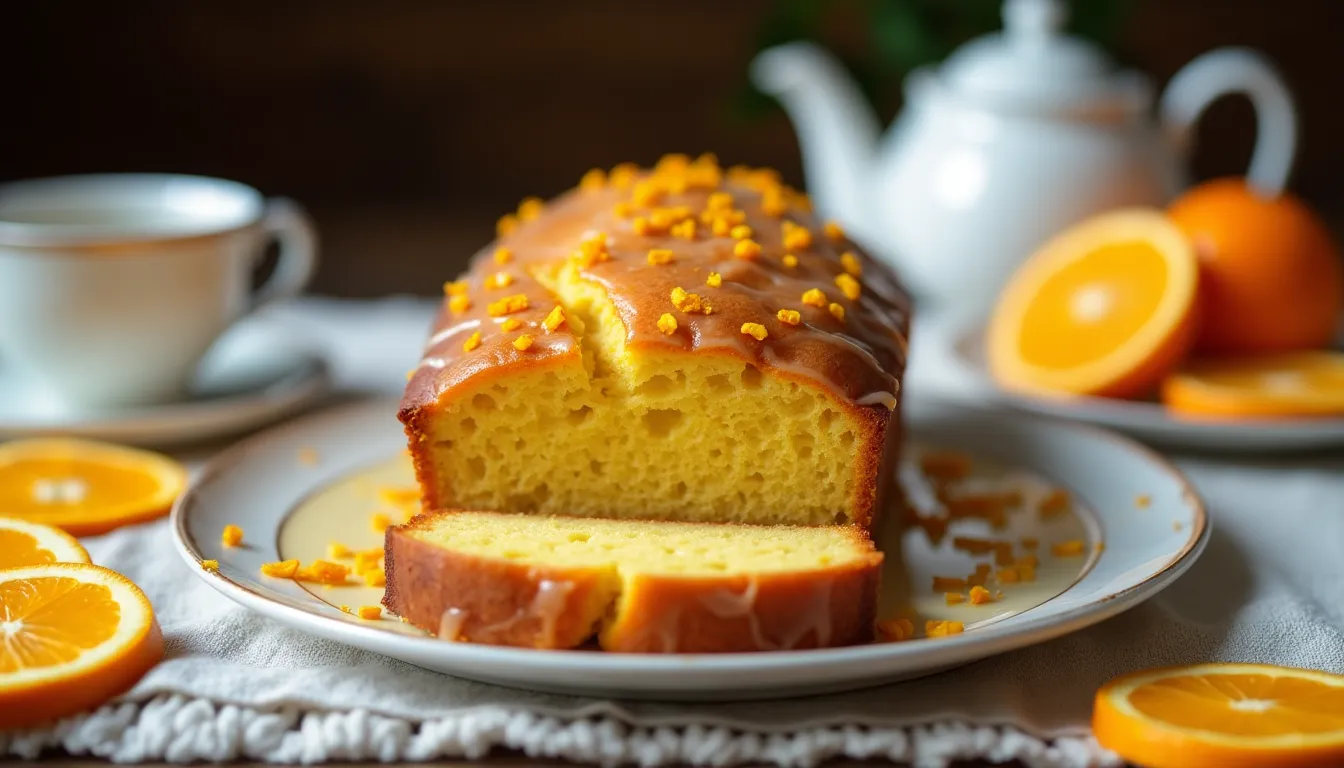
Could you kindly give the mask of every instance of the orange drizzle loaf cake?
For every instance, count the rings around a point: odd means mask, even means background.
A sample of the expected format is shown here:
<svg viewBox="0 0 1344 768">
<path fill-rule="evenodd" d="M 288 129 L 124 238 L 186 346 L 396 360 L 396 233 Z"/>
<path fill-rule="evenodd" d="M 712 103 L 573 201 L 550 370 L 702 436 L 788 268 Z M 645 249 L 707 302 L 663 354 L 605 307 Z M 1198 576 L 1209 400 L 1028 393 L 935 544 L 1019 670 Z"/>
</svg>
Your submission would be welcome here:
<svg viewBox="0 0 1344 768">
<path fill-rule="evenodd" d="M 670 155 L 649 172 L 628 166 L 586 174 L 579 187 L 546 204 L 533 198 L 499 223 L 499 240 L 478 254 L 468 274 L 447 286 L 443 310 L 421 363 L 411 376 L 400 412 L 427 509 L 474 509 L 513 513 L 739 523 L 870 526 L 886 492 L 900 436 L 899 405 L 910 301 L 888 269 L 864 256 L 838 226 L 817 221 L 805 197 L 787 188 L 771 170 L 721 169 L 714 158 Z"/>
<path fill-rule="evenodd" d="M 597 636 L 602 649 L 625 652 L 716 652 L 782 650 L 848 645 L 871 639 L 882 556 L 858 526 L 769 526 L 592 519 L 483 512 L 435 512 L 388 530 L 386 547 L 387 606 L 408 621 L 444 639 L 551 649 L 574 648 Z"/>
</svg>

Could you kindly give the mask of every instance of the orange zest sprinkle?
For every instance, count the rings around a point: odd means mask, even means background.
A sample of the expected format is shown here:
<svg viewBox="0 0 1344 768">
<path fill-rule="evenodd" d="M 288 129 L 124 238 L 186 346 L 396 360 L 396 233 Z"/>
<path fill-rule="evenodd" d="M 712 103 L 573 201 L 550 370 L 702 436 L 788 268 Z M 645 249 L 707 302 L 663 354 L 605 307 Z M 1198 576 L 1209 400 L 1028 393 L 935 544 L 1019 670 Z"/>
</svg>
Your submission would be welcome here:
<svg viewBox="0 0 1344 768">
<path fill-rule="evenodd" d="M 1135 498 L 1135 505 L 1140 509 L 1146 509 L 1150 507 L 1152 502 L 1152 497 L 1147 494 L 1141 494 Z"/>
<path fill-rule="evenodd" d="M 736 240 L 744 240 L 749 238 L 753 235 L 753 231 L 751 227 L 744 224 L 733 226 L 729 233 L 732 238 Z"/>
<path fill-rule="evenodd" d="M 498 265 L 504 265 L 512 261 L 513 255 L 511 249 L 502 246 L 495 249 L 493 253 L 493 260 Z"/>
<path fill-rule="evenodd" d="M 571 258 L 578 262 L 582 267 L 589 268 L 598 263 L 609 261 L 611 257 L 607 247 L 607 236 L 600 231 L 581 241 L 578 249 L 572 254 Z"/>
<path fill-rule="evenodd" d="M 829 303 L 824 292 L 817 288 L 813 288 L 804 292 L 801 299 L 803 304 L 816 307 L 825 308 Z"/>
<path fill-rule="evenodd" d="M 374 587 L 384 587 L 386 584 L 386 577 L 384 572 L 380 570 L 370 570 L 359 574 L 367 586 Z"/>
<path fill-rule="evenodd" d="M 961 480 L 969 476 L 972 468 L 972 461 L 970 457 L 963 453 L 950 451 L 923 454 L 920 460 L 920 470 L 928 478 L 942 482 L 949 482 Z"/>
<path fill-rule="evenodd" d="M 758 323 L 751 323 L 743 323 L 740 329 L 741 333 L 748 335 L 754 338 L 758 341 L 764 341 L 768 336 L 768 330 L 762 325 Z"/>
<path fill-rule="evenodd" d="M 792 326 L 796 326 L 800 324 L 801 320 L 801 314 L 797 310 L 783 309 L 779 309 L 776 316 L 781 323 Z"/>
<path fill-rule="evenodd" d="M 519 225 L 519 220 L 517 216 L 510 214 L 506 214 L 497 221 L 496 228 L 498 237 L 505 237 L 513 233 Z"/>
<path fill-rule="evenodd" d="M 1018 567 L 1035 567 L 1039 564 L 1039 560 L 1035 554 L 1026 554 L 1016 560 L 1015 563 Z"/>
<path fill-rule="evenodd" d="M 647 263 L 652 266 L 665 265 L 674 262 L 674 252 L 668 249 L 650 249 L 647 254 Z"/>
<path fill-rule="evenodd" d="M 669 229 L 669 233 L 674 237 L 685 240 L 694 240 L 696 235 L 696 222 L 690 218 L 683 221 L 673 225 Z"/>
<path fill-rule="evenodd" d="M 853 252 L 847 251 L 841 254 L 840 258 L 842 267 L 846 273 L 854 277 L 859 277 L 862 273 L 862 264 Z"/>
<path fill-rule="evenodd" d="M 1086 546 L 1082 540 L 1069 540 L 1052 545 L 1051 550 L 1052 555 L 1059 557 L 1071 557 L 1083 555 Z"/>
<path fill-rule="evenodd" d="M 946 605 L 954 605 L 964 603 L 967 597 L 962 592 L 946 592 L 944 595 Z"/>
<path fill-rule="evenodd" d="M 513 317 L 508 317 L 500 325 L 501 330 L 505 332 L 510 332 L 522 327 L 523 322 L 517 318 Z"/>
<path fill-rule="evenodd" d="M 633 163 L 620 163 L 611 169 L 608 179 L 608 183 L 613 187 L 619 189 L 627 189 L 632 185 L 639 172 L 639 168 Z"/>
<path fill-rule="evenodd" d="M 1066 489 L 1056 488 L 1043 498 L 1039 503 L 1037 507 L 1038 514 L 1045 519 L 1053 518 L 1068 511 L 1071 504 L 1071 498 L 1069 493 Z"/>
<path fill-rule="evenodd" d="M 786 199 L 782 190 L 778 188 L 768 188 L 762 193 L 761 206 L 762 212 L 769 216 L 777 218 L 787 212 L 788 204 Z"/>
<path fill-rule="evenodd" d="M 860 298 L 862 290 L 858 281 L 851 275 L 847 273 L 841 273 L 835 277 L 835 283 L 846 297 L 852 301 L 856 301 Z"/>
<path fill-rule="evenodd" d="M 454 314 L 461 314 L 467 311 L 472 305 L 471 299 L 466 295 L 459 294 L 450 296 L 448 303 L 449 310 Z"/>
<path fill-rule="evenodd" d="M 794 222 L 785 220 L 782 224 L 782 244 L 788 250 L 805 250 L 811 246 L 813 239 L 811 231 L 805 227 Z"/>
<path fill-rule="evenodd" d="M 493 317 L 499 317 L 518 312 L 524 311 L 529 308 L 529 302 L 528 297 L 524 294 L 514 294 L 490 303 L 487 307 L 487 313 Z"/>
<path fill-rule="evenodd" d="M 670 298 L 674 307 L 681 311 L 689 313 L 697 313 L 703 310 L 701 298 L 698 294 L 693 293 L 689 293 L 679 286 L 673 288 L 670 294 Z"/>
<path fill-rule="evenodd" d="M 993 595 L 986 589 L 982 586 L 974 586 L 970 589 L 968 597 L 969 601 L 972 605 L 981 605 L 993 602 Z"/>
<path fill-rule="evenodd" d="M 349 559 L 354 556 L 354 552 L 347 546 L 338 542 L 330 542 L 328 548 L 328 555 L 332 560 Z"/>
<path fill-rule="evenodd" d="M 562 306 L 556 305 L 541 323 L 547 332 L 553 332 L 565 323 L 566 319 Z"/>
<path fill-rule="evenodd" d="M 925 632 L 926 636 L 931 638 L 947 636 L 964 633 L 964 624 L 959 621 L 950 621 L 928 620 L 925 625 Z"/>
<path fill-rule="evenodd" d="M 613 206 L 612 211 L 613 215 L 623 219 L 628 219 L 633 215 L 635 208 L 634 204 L 629 201 L 620 201 Z"/>
<path fill-rule="evenodd" d="M 706 201 L 706 208 L 712 211 L 732 209 L 734 205 L 734 201 L 731 193 L 720 191 L 708 195 Z"/>
<path fill-rule="evenodd" d="M 321 560 L 317 560 L 310 566 L 298 568 L 292 577 L 298 581 L 316 583 L 331 586 L 337 586 L 345 584 L 350 571 L 348 566 Z"/>
<path fill-rule="evenodd" d="M 882 639 L 891 642 L 897 642 L 909 640 L 914 637 L 914 626 L 912 621 L 906 617 L 876 622 L 875 626 Z"/>
<path fill-rule="evenodd" d="M 798 267 L 798 260 L 795 255 L 786 253 L 782 258 L 782 262 L 785 267 L 791 269 Z"/>
<path fill-rule="evenodd" d="M 662 314 L 657 322 L 657 326 L 660 331 L 666 335 L 672 335 L 678 328 L 678 323 L 675 317 L 669 313 Z"/>
<path fill-rule="evenodd" d="M 500 271 L 486 277 L 483 284 L 486 289 L 495 289 L 507 287 L 514 282 L 513 276 L 509 273 Z"/>
<path fill-rule="evenodd" d="M 455 296 L 458 295 L 466 295 L 470 285 L 464 280 L 445 282 L 443 288 L 445 295 Z"/>
<path fill-rule="evenodd" d="M 967 581 L 963 578 L 957 577 L 933 576 L 932 583 L 934 592 L 940 592 L 957 591 L 965 589 L 967 585 Z"/>
<path fill-rule="evenodd" d="M 522 334 L 513 341 L 514 348 L 519 351 L 525 351 L 533 346 L 533 338 L 527 334 Z"/>
<path fill-rule="evenodd" d="M 390 517 L 384 513 L 377 513 L 371 516 L 370 521 L 371 526 L 376 533 L 384 533 L 391 524 Z"/>
<path fill-rule="evenodd" d="M 736 258 L 751 261 L 758 259 L 762 250 L 760 245 L 752 239 L 741 239 L 736 242 L 733 249 L 733 253 Z"/>
<path fill-rule="evenodd" d="M 517 216 L 520 221 L 524 222 L 531 221 L 539 217 L 544 209 L 544 203 L 541 199 L 534 197 L 529 197 L 520 202 L 518 209 Z"/>
<path fill-rule="evenodd" d="M 1002 584 L 1016 583 L 1020 581 L 1020 575 L 1018 569 L 1014 566 L 1006 566 L 998 569 L 995 573 L 995 579 Z"/>
<path fill-rule="evenodd" d="M 291 579 L 295 577 L 300 566 L 299 560 L 294 559 L 277 562 L 265 563 L 260 568 L 260 572 L 265 576 L 276 578 Z"/>
<path fill-rule="evenodd" d="M 219 561 L 212 559 L 201 560 L 200 565 L 202 569 L 208 572 L 217 573 L 219 570 Z"/>
<path fill-rule="evenodd" d="M 722 284 L 722 276 L 716 272 L 710 272 L 707 277 L 706 284 L 711 287 L 720 287 Z"/>
<path fill-rule="evenodd" d="M 463 342 L 463 348 L 464 352 L 470 352 L 477 348 L 481 345 L 481 335 L 479 331 L 475 331 Z"/>
<path fill-rule="evenodd" d="M 841 305 L 837 303 L 830 303 L 828 306 L 828 310 L 833 317 L 840 322 L 844 322 L 845 318 L 845 308 Z"/>
<path fill-rule="evenodd" d="M 823 225 L 823 231 L 827 238 L 833 241 L 842 241 L 845 237 L 845 233 L 841 225 L 837 222 L 833 220 L 828 220 Z"/>
<path fill-rule="evenodd" d="M 1020 543 L 1023 548 L 1029 550 L 1034 550 L 1038 548 L 1039 542 L 1037 538 L 1033 537 L 1023 537 Z"/>
<path fill-rule="evenodd" d="M 222 532 L 221 541 L 222 545 L 230 548 L 239 546 L 242 542 L 244 537 L 244 530 L 238 526 L 230 524 L 225 526 Z"/>
<path fill-rule="evenodd" d="M 604 170 L 600 168 L 593 168 L 586 172 L 581 178 L 578 184 L 579 189 L 586 192 L 596 191 L 602 189 L 606 183 L 606 174 Z"/>
<path fill-rule="evenodd" d="M 382 607 L 374 605 L 367 605 L 358 607 L 357 612 L 358 619 L 366 620 L 379 620 L 382 616 Z"/>
</svg>

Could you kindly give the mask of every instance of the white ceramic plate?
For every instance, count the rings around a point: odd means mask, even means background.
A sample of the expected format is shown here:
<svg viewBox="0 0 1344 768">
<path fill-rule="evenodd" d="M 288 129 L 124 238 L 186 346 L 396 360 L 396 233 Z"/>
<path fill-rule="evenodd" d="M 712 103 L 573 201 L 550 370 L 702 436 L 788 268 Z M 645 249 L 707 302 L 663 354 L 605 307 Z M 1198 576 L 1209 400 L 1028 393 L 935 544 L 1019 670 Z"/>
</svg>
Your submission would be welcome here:
<svg viewBox="0 0 1344 768">
<path fill-rule="evenodd" d="M 1230 453 L 1237 452 L 1296 452 L 1344 447 L 1344 418 L 1297 419 L 1225 422 L 1183 419 L 1172 416 L 1160 403 L 1085 397 L 1057 401 L 1012 393 L 999 388 L 989 375 L 984 359 L 982 332 L 972 331 L 959 335 L 952 344 L 951 357 L 965 379 L 974 379 L 976 391 L 991 399 L 1027 412 L 1084 422 L 1117 430 L 1149 443 L 1171 448 Z"/>
<path fill-rule="evenodd" d="M 229 332 L 204 359 L 190 395 L 180 402 L 146 407 L 84 412 L 65 412 L 43 401 L 42 397 L 0 370 L 0 439 L 50 435 L 61 435 L 147 446 L 181 445 L 242 433 L 287 416 L 326 392 L 331 384 L 328 364 L 318 351 L 295 341 L 281 324 L 259 320 L 242 324 Z"/>
<path fill-rule="evenodd" d="M 1106 619 L 1155 594 L 1183 573 L 1203 549 L 1209 534 L 1207 516 L 1188 482 L 1160 457 L 1131 442 L 1097 430 L 999 414 L 933 414 L 917 420 L 912 432 L 937 446 L 966 451 L 985 461 L 985 483 L 1022 479 L 1025 471 L 1050 480 L 1028 480 L 1025 493 L 1038 494 L 1048 481 L 1065 484 L 1078 502 L 1075 513 L 1044 522 L 1031 510 L 1014 513 L 1009 534 L 1040 536 L 1043 548 L 1061 537 L 1087 540 L 1087 556 L 1056 560 L 1043 550 L 1040 584 L 1005 589 L 1004 601 L 988 606 L 948 606 L 930 588 L 928 573 L 967 573 L 973 563 L 947 539 L 935 548 L 918 529 L 906 535 L 902 558 L 889 548 L 884 611 L 913 607 L 921 618 L 962 618 L 968 631 L 953 637 L 835 649 L 716 655 L 625 655 L 586 651 L 542 651 L 439 641 L 389 618 L 369 623 L 342 613 L 336 606 L 375 603 L 381 591 L 360 587 L 316 588 L 259 576 L 260 564 L 283 557 L 320 556 L 331 537 L 361 548 L 380 541 L 367 524 L 369 511 L 379 508 L 379 485 L 407 482 L 403 439 L 392 402 L 378 401 L 344 407 L 283 425 L 234 447 L 212 462 L 172 511 L 176 547 L 198 576 L 232 600 L 297 629 L 452 675 L 515 687 L 626 698 L 687 699 L 766 698 L 857 688 L 928 673 L 1053 638 Z M 244 527 L 247 545 L 229 549 L 220 545 L 220 532 L 230 522 Z M 293 520 L 318 521 L 315 535 L 294 537 Z M 954 524 L 954 534 L 987 534 L 975 520 Z M 207 573 L 198 566 L 202 558 L 220 561 L 219 573 Z"/>
</svg>

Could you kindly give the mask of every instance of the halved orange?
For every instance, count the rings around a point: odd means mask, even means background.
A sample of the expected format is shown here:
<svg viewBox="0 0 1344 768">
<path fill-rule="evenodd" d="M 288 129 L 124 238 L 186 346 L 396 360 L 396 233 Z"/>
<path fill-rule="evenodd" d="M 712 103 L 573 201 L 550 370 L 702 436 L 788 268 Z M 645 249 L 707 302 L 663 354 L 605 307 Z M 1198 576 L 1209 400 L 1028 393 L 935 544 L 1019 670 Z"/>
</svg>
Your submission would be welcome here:
<svg viewBox="0 0 1344 768">
<path fill-rule="evenodd" d="M 146 596 L 132 582 L 112 571 L 94 565 L 56 563 L 0 570 L 0 729 L 28 727 L 84 711 L 128 690 L 163 657 L 163 637 Z"/>
<path fill-rule="evenodd" d="M 1096 695 L 1092 726 L 1098 742 L 1128 761 L 1149 768 L 1252 768 L 1344 765 L 1344 677 L 1311 670 L 1251 664 L 1206 664 L 1149 670 L 1120 677 L 1103 686 Z"/>
<path fill-rule="evenodd" d="M 1164 381 L 1162 387 L 1162 402 L 1174 413 L 1191 417 L 1220 419 L 1243 418 L 1281 418 L 1344 415 L 1344 353 L 1320 352 L 1301 352 L 1259 357 L 1196 361 L 1183 367 Z"/>
<path fill-rule="evenodd" d="M 1191 243 L 1159 210 L 1127 209 L 1098 216 L 1073 226 L 1048 242 L 1015 273 L 993 312 L 987 334 L 987 359 L 992 376 L 1007 389 L 1044 396 L 1088 395 L 1122 397 L 1141 395 L 1155 388 L 1165 374 L 1177 365 L 1193 342 L 1199 267 Z"/>
<path fill-rule="evenodd" d="M 0 517 L 0 568 L 8 568 L 59 562 L 74 563 L 90 563 L 88 554 L 75 538 L 59 529 L 14 518 Z"/>
<path fill-rule="evenodd" d="M 181 464 L 160 454 L 103 443 L 68 439 L 42 439 L 11 442 L 0 446 L 0 512 L 6 515 L 60 528 L 75 536 L 100 534 L 121 526 L 145 521 L 165 515 L 187 484 L 187 472 Z"/>
</svg>

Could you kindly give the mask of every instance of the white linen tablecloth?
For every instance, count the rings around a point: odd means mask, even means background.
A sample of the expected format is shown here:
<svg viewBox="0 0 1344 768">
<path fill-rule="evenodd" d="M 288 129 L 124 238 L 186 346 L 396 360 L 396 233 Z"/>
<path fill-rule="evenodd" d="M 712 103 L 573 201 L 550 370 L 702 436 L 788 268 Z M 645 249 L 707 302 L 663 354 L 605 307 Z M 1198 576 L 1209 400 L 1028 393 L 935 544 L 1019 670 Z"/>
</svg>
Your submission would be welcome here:
<svg viewBox="0 0 1344 768">
<path fill-rule="evenodd" d="M 496 747 L 523 750 L 527 755 L 611 764 L 812 765 L 831 757 L 879 758 L 937 767 L 957 758 L 1018 759 L 1030 766 L 1110 766 L 1120 762 L 1095 744 L 1088 732 L 1091 696 L 1099 685 L 1117 674 L 1145 667 L 1215 660 L 1269 662 L 1344 672 L 1344 455 L 1253 459 L 1176 457 L 1205 498 L 1215 524 L 1207 552 L 1185 577 L 1148 603 L 1086 631 L 913 682 L 805 699 L 735 704 L 672 704 L 602 701 L 506 689 L 443 676 L 372 654 L 299 634 L 232 604 L 192 575 L 172 551 L 165 521 L 127 529 L 85 541 L 95 561 L 127 574 L 148 592 L 167 637 L 167 659 L 118 702 L 44 730 L 0 734 L 0 756 L 34 757 L 45 749 L 129 761 L 223 761 L 243 758 L 287 763 L 480 757 Z M 433 308 L 425 301 L 398 299 L 369 303 L 309 299 L 271 311 L 268 317 L 326 349 L 343 389 L 396 392 L 417 359 Z M 938 388 L 937 376 L 917 370 L 908 389 L 915 404 Z M 198 463 L 211 451 L 197 451 L 183 457 Z"/>
</svg>

